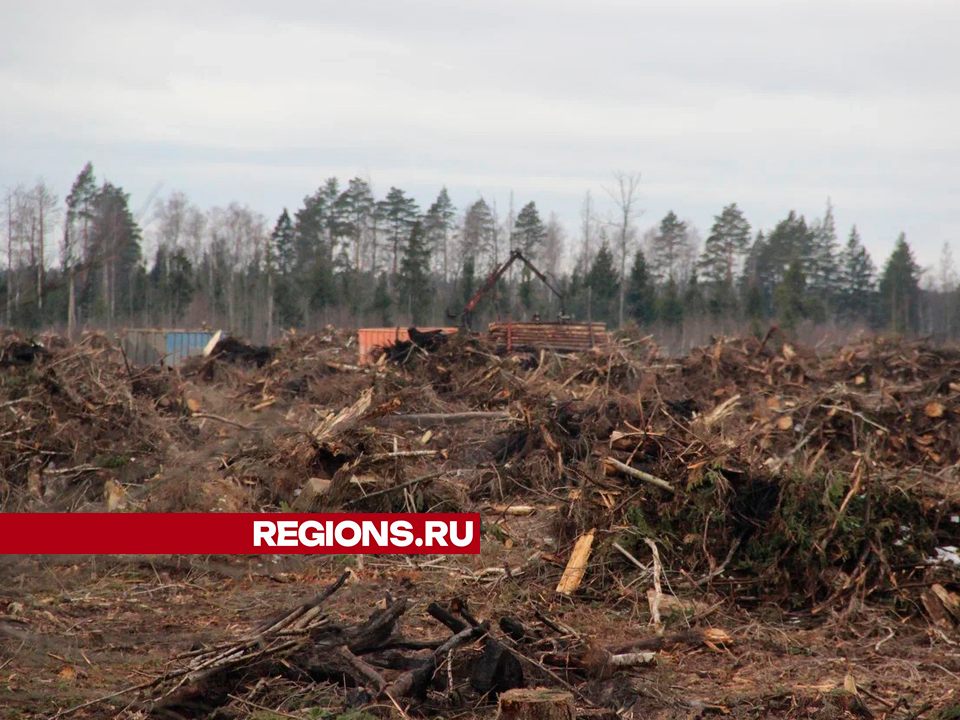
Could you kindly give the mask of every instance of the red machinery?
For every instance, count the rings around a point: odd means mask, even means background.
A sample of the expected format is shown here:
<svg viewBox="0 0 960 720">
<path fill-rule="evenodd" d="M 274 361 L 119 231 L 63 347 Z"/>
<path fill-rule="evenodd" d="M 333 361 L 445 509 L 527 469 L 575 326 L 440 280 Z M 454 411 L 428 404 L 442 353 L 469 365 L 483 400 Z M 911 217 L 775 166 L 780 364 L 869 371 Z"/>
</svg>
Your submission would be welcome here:
<svg viewBox="0 0 960 720">
<path fill-rule="evenodd" d="M 488 332 L 497 345 L 508 351 L 521 347 L 532 348 L 544 347 L 562 351 L 580 351 L 608 341 L 604 323 L 573 323 L 565 316 L 564 296 L 535 265 L 518 250 L 513 250 L 507 259 L 491 272 L 480 289 L 471 297 L 460 314 L 462 327 L 470 330 L 473 313 L 480 302 L 491 290 L 514 262 L 521 261 L 541 280 L 560 301 L 559 322 L 545 322 L 537 320 L 518 323 L 512 321 L 491 323 Z"/>
</svg>

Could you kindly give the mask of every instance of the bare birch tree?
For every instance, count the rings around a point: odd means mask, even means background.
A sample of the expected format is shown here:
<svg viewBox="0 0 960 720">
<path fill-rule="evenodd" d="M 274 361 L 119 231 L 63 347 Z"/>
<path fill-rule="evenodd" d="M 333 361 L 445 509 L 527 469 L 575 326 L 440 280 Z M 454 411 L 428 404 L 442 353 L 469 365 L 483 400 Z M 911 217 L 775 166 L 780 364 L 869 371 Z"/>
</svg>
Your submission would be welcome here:
<svg viewBox="0 0 960 720">
<path fill-rule="evenodd" d="M 632 221 L 642 212 L 637 208 L 639 187 L 641 176 L 639 172 L 628 173 L 618 170 L 614 175 L 615 186 L 606 190 L 616 205 L 618 212 L 616 226 L 616 246 L 618 253 L 620 280 L 618 311 L 618 323 L 622 328 L 624 321 L 625 296 L 627 284 L 625 280 L 627 258 L 635 232 Z"/>
</svg>

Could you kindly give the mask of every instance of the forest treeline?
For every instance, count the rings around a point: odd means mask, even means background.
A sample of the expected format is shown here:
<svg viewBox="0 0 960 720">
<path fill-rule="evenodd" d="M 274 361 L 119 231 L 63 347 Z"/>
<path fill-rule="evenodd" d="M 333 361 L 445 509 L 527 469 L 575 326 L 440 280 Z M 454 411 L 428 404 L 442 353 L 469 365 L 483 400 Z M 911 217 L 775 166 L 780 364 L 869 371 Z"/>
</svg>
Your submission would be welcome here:
<svg viewBox="0 0 960 720">
<path fill-rule="evenodd" d="M 53 326 L 64 329 L 210 325 L 257 339 L 273 338 L 281 328 L 315 328 L 325 325 L 449 325 L 491 270 L 518 249 L 553 280 L 564 296 L 563 304 L 525 267 L 512 267 L 475 312 L 476 320 L 567 316 L 606 322 L 611 328 L 631 323 L 667 332 L 693 326 L 726 333 L 775 322 L 786 328 L 824 324 L 946 336 L 960 332 L 957 280 L 947 244 L 936 273 L 921 270 L 903 233 L 880 265 L 873 259 L 854 225 L 841 238 L 828 200 L 822 217 L 808 219 L 792 210 L 771 228 L 754 228 L 735 202 L 721 208 L 702 243 L 699 231 L 672 211 L 643 233 L 638 227 L 639 174 L 616 173 L 609 193 L 613 211 L 603 216 L 589 192 L 583 200 L 580 225 L 573 232 L 529 201 L 503 211 L 483 197 L 459 209 L 444 188 L 426 208 L 397 186 L 378 199 L 367 179 L 328 180 L 272 222 L 243 204 L 203 210 L 177 191 L 135 215 L 123 188 L 98 178 L 88 162 L 62 202 L 43 182 L 9 189 L 5 195 L 5 256 L 0 277 L 0 296 L 5 324 L 30 329 Z M 149 226 L 150 243 L 145 243 L 143 226 Z"/>
</svg>

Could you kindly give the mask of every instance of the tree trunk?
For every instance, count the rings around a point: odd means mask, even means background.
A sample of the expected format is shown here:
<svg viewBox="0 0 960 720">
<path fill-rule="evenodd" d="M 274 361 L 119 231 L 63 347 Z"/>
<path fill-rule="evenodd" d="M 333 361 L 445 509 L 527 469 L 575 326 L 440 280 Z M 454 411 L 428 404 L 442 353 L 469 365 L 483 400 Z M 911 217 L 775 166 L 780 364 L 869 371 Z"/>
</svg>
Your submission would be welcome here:
<svg viewBox="0 0 960 720">
<path fill-rule="evenodd" d="M 499 698 L 500 717 L 504 720 L 575 720 L 575 709 L 573 695 L 569 692 L 538 688 L 533 689 L 517 689 L 509 690 L 501 694 Z"/>
<path fill-rule="evenodd" d="M 12 325 L 12 311 L 14 276 L 13 257 L 13 222 L 12 195 L 8 194 L 7 202 L 8 206 L 8 224 L 7 259 L 7 295 L 6 310 L 7 318 L 6 325 Z"/>
<path fill-rule="evenodd" d="M 76 311 L 75 288 L 75 269 L 72 263 L 69 270 L 68 281 L 68 338 L 73 340 L 75 336 L 76 326 Z"/>
<path fill-rule="evenodd" d="M 266 340 L 268 345 L 272 342 L 273 334 L 273 280 L 272 273 L 268 273 L 267 290 L 267 335 Z"/>
<path fill-rule="evenodd" d="M 38 247 L 37 270 L 37 295 L 38 309 L 42 312 L 43 306 L 44 263 L 44 197 L 41 191 L 38 195 Z"/>
</svg>

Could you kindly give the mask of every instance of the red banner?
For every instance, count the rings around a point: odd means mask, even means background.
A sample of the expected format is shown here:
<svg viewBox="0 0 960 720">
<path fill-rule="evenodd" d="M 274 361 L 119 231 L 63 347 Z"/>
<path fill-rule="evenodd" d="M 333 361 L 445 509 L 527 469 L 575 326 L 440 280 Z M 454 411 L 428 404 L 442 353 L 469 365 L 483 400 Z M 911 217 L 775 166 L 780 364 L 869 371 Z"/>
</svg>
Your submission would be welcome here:
<svg viewBox="0 0 960 720">
<path fill-rule="evenodd" d="M 480 515 L 475 513 L 412 514 L 408 513 L 224 514 L 54 513 L 20 514 L 0 514 L 0 554 L 423 554 L 479 554 L 481 526 Z"/>
</svg>

